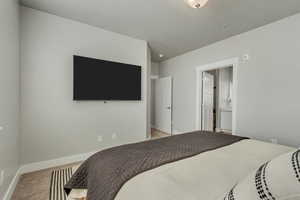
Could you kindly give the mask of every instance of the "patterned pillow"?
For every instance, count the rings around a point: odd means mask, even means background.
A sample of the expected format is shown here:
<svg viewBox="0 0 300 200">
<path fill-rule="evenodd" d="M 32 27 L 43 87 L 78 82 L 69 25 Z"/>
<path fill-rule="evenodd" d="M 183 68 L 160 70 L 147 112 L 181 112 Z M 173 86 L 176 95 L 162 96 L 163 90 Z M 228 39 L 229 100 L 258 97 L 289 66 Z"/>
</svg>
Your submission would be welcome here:
<svg viewBox="0 0 300 200">
<path fill-rule="evenodd" d="M 263 165 L 257 170 L 236 185 L 226 196 L 223 200 L 300 200 L 300 150 L 289 153 L 278 157 L 271 161 Z"/>
</svg>

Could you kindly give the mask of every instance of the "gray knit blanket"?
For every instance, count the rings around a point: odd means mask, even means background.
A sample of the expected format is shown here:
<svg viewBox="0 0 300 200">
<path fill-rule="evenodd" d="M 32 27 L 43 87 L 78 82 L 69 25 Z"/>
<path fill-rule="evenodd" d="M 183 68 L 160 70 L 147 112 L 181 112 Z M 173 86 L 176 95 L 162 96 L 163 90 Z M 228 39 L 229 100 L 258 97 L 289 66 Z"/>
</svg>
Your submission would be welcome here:
<svg viewBox="0 0 300 200">
<path fill-rule="evenodd" d="M 247 138 L 217 133 L 205 132 L 194 132 L 190 133 L 154 140 L 120 146 L 101 151 L 95 154 L 85 161 L 74 174 L 64 188 L 68 195 L 72 189 L 88 189 L 87 198 L 89 200 L 113 200 L 123 185 L 130 179 L 143 172 L 156 168 L 165 164 L 173 162 L 194 156 L 204 152 L 212 150 L 232 144 Z"/>
</svg>

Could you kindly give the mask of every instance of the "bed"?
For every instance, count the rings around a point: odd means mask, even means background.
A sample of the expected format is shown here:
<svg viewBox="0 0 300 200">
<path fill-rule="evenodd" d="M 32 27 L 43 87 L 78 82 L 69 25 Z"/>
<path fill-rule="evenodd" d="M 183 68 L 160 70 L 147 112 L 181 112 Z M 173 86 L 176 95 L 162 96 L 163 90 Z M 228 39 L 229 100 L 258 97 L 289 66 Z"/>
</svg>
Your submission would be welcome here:
<svg viewBox="0 0 300 200">
<path fill-rule="evenodd" d="M 165 148 L 161 154 L 168 154 L 167 150 L 174 151 L 173 147 L 175 143 L 181 142 L 180 151 L 188 149 L 189 153 L 185 154 L 181 157 L 174 156 L 170 153 L 172 159 L 161 163 L 159 162 L 153 165 L 148 169 L 143 168 L 143 162 L 148 162 L 146 157 L 141 163 L 142 169 L 134 169 L 130 176 L 123 178 L 124 174 L 128 175 L 127 171 L 130 170 L 123 166 L 118 166 L 114 169 L 123 180 L 120 186 L 114 192 L 103 190 L 109 194 L 101 197 L 102 193 L 98 191 L 104 188 L 109 189 L 115 187 L 114 182 L 115 178 L 110 179 L 113 181 L 100 182 L 104 174 L 109 172 L 109 168 L 115 168 L 110 166 L 98 168 L 96 164 L 90 161 L 89 169 L 90 173 L 87 173 L 86 167 L 82 167 L 77 170 L 71 180 L 65 187 L 69 199 L 80 199 L 90 195 L 89 200 L 175 200 L 213 200 L 222 199 L 226 194 L 239 180 L 264 163 L 280 155 L 295 150 L 294 148 L 268 143 L 241 137 L 222 134 L 203 132 L 194 132 L 183 135 L 160 139 L 156 141 L 149 141 L 151 145 L 147 142 L 142 144 L 143 148 L 154 147 L 158 143 L 164 144 Z M 200 150 L 191 150 L 190 143 L 196 145 L 206 146 Z M 141 150 L 136 147 L 142 143 L 132 144 L 129 149 Z M 206 143 L 215 143 L 215 140 L 217 144 L 203 145 Z M 102 162 L 115 162 L 109 159 Z M 97 193 L 87 194 L 93 190 Z M 191 139 L 187 141 L 184 141 L 186 137 Z M 118 151 L 113 148 L 108 151 Z M 97 156 L 90 158 L 93 160 Z M 172 145 L 168 146 L 169 142 Z M 109 154 L 104 156 L 109 157 Z"/>
</svg>

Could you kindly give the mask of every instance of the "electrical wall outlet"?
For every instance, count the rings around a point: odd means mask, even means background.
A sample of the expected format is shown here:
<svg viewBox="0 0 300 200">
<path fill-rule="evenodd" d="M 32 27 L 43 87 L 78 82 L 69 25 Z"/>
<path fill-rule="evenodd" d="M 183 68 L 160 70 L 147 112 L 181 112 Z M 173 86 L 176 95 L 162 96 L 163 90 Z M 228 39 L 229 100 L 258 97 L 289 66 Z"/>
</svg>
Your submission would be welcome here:
<svg viewBox="0 0 300 200">
<path fill-rule="evenodd" d="M 4 178 L 5 172 L 4 170 L 1 170 L 0 175 L 0 188 L 2 186 L 4 182 Z"/>
<path fill-rule="evenodd" d="M 118 135 L 117 137 L 117 133 L 113 133 L 112 136 L 113 141 L 114 140 L 117 139 Z"/>
<path fill-rule="evenodd" d="M 2 126 L 0 126 L 0 135 L 3 134 L 4 134 L 4 127 Z"/>
<path fill-rule="evenodd" d="M 278 144 L 278 139 L 274 138 L 273 137 L 270 141 L 272 142 L 270 143 L 277 144 Z"/>
<path fill-rule="evenodd" d="M 98 136 L 97 138 L 98 142 L 102 142 L 103 140 L 103 136 Z"/>
</svg>

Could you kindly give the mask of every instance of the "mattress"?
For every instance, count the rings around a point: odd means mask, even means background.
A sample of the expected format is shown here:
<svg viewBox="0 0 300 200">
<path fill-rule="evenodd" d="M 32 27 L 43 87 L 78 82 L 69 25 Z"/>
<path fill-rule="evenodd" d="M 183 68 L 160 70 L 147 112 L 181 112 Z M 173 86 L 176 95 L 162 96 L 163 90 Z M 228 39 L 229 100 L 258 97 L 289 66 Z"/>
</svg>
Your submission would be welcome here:
<svg viewBox="0 0 300 200">
<path fill-rule="evenodd" d="M 225 195 L 237 182 L 262 164 L 282 154 L 295 150 L 289 147 L 267 143 L 255 140 L 243 140 L 236 143 L 200 154 L 189 158 L 170 163 L 142 173 L 138 175 L 126 182 L 116 196 L 115 200 L 186 200 L 197 200 L 201 199 L 210 200 L 215 200 Z M 72 200 L 83 198 L 86 196 L 86 190 L 72 190 L 68 198 Z"/>
</svg>

